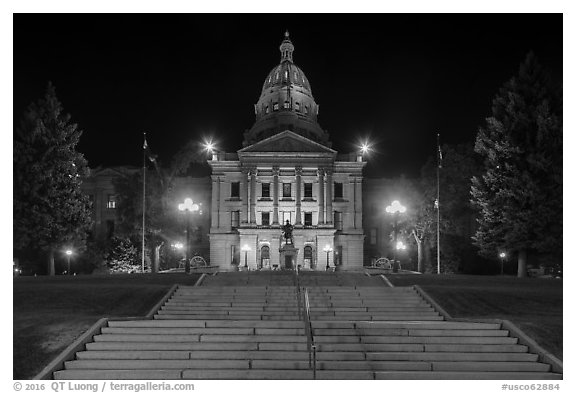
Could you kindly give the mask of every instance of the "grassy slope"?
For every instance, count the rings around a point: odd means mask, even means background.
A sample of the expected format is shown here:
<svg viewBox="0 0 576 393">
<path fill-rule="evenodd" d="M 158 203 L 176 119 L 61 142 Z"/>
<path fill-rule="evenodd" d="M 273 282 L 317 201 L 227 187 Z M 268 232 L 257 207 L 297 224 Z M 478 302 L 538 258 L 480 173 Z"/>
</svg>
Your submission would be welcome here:
<svg viewBox="0 0 576 393">
<path fill-rule="evenodd" d="M 133 275 L 57 277 L 19 277 L 14 280 L 13 295 L 14 295 L 13 320 L 14 333 L 13 342 L 14 355 L 13 374 L 14 379 L 30 379 L 36 374 L 56 356 L 100 318 L 109 317 L 144 316 L 154 304 L 159 301 L 174 283 L 192 285 L 197 279 L 199 275 L 164 274 L 162 275 Z"/>
<path fill-rule="evenodd" d="M 521 279 L 505 276 L 463 276 L 459 275 L 443 276 L 415 275 L 389 275 L 389 279 L 395 286 L 419 285 L 443 307 L 454 318 L 497 318 L 510 320 L 533 338 L 543 347 L 562 360 L 563 355 L 562 344 L 563 324 L 562 307 L 563 303 L 562 280 L 546 279 Z"/>
</svg>

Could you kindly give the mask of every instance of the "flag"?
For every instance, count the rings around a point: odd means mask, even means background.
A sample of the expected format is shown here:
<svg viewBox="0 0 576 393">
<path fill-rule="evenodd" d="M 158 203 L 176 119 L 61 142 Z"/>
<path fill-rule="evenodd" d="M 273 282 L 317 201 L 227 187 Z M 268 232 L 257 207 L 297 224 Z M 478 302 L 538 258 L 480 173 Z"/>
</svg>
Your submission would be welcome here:
<svg viewBox="0 0 576 393">
<path fill-rule="evenodd" d="M 437 134 L 437 138 L 438 156 L 438 168 L 442 168 L 442 158 L 443 160 L 440 144 L 440 134 Z"/>
<path fill-rule="evenodd" d="M 146 137 L 146 133 L 144 133 L 144 142 L 143 147 L 145 155 L 152 163 L 156 164 L 157 155 L 152 154 L 152 153 L 147 143 Z"/>
</svg>

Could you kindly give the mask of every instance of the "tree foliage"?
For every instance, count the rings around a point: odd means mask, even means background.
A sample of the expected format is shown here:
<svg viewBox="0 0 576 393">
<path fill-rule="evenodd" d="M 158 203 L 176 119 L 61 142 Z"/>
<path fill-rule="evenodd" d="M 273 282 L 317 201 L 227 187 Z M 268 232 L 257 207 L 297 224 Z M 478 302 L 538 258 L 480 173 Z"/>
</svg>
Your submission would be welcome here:
<svg viewBox="0 0 576 393">
<path fill-rule="evenodd" d="M 554 90 L 548 77 L 536 60 L 534 54 L 530 53 L 520 68 L 519 73 L 503 86 L 493 101 L 491 115 L 479 130 L 476 139 L 475 150 L 484 160 L 482 175 L 473 177 L 472 198 L 480 213 L 478 221 L 479 226 L 473 239 L 484 255 L 495 257 L 500 250 L 519 256 L 518 276 L 526 275 L 526 255 L 534 252 L 560 256 L 562 248 L 562 104 L 558 94 Z"/>
<path fill-rule="evenodd" d="M 82 177 L 87 175 L 87 163 L 83 155 L 75 150 L 82 132 L 70 119 L 70 115 L 64 113 L 62 105 L 57 98 L 53 85 L 49 84 L 44 96 L 29 106 L 19 126 L 15 128 L 13 162 L 14 188 L 13 210 L 14 250 L 17 255 L 19 251 L 33 248 L 47 254 L 50 274 L 54 274 L 54 253 L 63 246 L 83 247 L 87 232 L 91 225 L 89 197 L 81 192 L 80 185 Z"/>
<path fill-rule="evenodd" d="M 138 251 L 130 239 L 128 238 L 113 237 L 110 242 L 109 246 L 104 255 L 108 268 L 111 273 L 130 273 L 141 272 L 141 266 L 138 260 Z"/>
</svg>

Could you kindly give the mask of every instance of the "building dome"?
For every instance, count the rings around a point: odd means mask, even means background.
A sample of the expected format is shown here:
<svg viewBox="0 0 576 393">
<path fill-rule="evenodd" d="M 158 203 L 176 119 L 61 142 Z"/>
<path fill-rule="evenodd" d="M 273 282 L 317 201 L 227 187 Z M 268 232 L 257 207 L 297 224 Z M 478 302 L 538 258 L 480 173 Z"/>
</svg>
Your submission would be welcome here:
<svg viewBox="0 0 576 393">
<path fill-rule="evenodd" d="M 269 73 L 264 82 L 259 100 L 255 105 L 256 120 L 252 128 L 244 134 L 244 147 L 283 131 L 289 130 L 330 147 L 328 135 L 319 125 L 317 121 L 318 111 L 318 106 L 313 98 L 310 84 L 304 73 L 293 61 L 292 55 L 294 50 L 294 46 L 289 37 L 289 33 L 286 31 L 284 39 L 280 46 L 281 58 L 280 64 L 274 67 Z"/>
</svg>

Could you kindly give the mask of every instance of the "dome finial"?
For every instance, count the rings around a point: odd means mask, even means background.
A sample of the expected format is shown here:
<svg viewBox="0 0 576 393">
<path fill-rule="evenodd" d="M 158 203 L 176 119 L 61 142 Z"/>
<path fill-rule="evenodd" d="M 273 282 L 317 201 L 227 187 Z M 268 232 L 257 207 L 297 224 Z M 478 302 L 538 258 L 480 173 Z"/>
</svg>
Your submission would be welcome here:
<svg viewBox="0 0 576 393">
<path fill-rule="evenodd" d="M 292 58 L 292 54 L 294 50 L 294 46 L 291 41 L 289 37 L 289 33 L 286 29 L 284 36 L 285 36 L 283 41 L 281 45 L 280 44 L 281 58 L 281 62 L 286 61 L 288 61 L 293 62 Z"/>
</svg>

